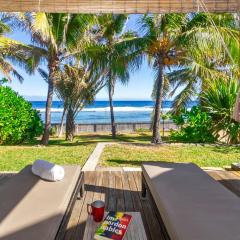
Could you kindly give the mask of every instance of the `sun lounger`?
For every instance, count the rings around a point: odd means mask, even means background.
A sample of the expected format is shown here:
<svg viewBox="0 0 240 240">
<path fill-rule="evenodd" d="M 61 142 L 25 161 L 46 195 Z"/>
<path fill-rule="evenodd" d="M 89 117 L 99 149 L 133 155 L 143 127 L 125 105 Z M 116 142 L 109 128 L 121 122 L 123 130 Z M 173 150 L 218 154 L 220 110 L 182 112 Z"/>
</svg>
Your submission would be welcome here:
<svg viewBox="0 0 240 240">
<path fill-rule="evenodd" d="M 54 182 L 45 181 L 32 174 L 31 170 L 31 166 L 28 166 L 15 176 L 11 178 L 0 186 L 0 240 L 50 240 L 63 238 L 63 234 L 76 198 L 78 194 L 83 195 L 83 183 L 84 179 L 79 166 L 64 166 L 65 176 L 62 181 Z"/>
<path fill-rule="evenodd" d="M 240 198 L 238 197 L 212 178 L 195 164 L 153 162 L 151 163 L 145 163 L 141 166 L 143 171 L 142 176 L 143 183 L 142 196 L 146 198 L 146 191 L 148 190 L 155 204 L 155 208 L 160 222 L 163 229 L 164 238 L 174 240 L 240 240 Z"/>
</svg>

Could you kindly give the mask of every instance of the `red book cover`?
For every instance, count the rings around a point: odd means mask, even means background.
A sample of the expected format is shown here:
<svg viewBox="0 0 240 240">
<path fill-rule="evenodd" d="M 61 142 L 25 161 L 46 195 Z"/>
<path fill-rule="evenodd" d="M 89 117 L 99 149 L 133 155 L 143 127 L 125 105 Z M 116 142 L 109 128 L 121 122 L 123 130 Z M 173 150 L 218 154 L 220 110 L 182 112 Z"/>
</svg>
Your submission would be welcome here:
<svg viewBox="0 0 240 240">
<path fill-rule="evenodd" d="M 108 214 L 102 223 L 98 228 L 94 236 L 94 239 L 99 240 L 107 240 L 111 239 L 116 240 L 121 240 L 123 239 L 129 225 L 131 221 L 132 217 L 131 215 L 120 212 L 109 212 Z"/>
</svg>

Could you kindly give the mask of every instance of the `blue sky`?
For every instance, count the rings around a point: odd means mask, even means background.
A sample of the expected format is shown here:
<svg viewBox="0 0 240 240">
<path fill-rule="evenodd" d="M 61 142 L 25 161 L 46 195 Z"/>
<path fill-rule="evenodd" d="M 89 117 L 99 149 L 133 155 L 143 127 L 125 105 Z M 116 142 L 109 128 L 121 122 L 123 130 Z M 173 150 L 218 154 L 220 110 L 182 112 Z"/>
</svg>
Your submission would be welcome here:
<svg viewBox="0 0 240 240">
<path fill-rule="evenodd" d="M 151 95 L 153 83 L 154 74 L 145 61 L 142 66 L 141 69 L 131 74 L 129 82 L 127 86 L 122 86 L 121 84 L 117 83 L 115 91 L 114 100 L 147 100 L 151 99 Z M 19 72 L 24 78 L 24 82 L 21 84 L 15 79 L 8 85 L 10 86 L 21 95 L 25 96 L 28 100 L 43 100 L 46 98 L 47 90 L 47 85 L 46 83 L 37 72 L 33 75 L 28 75 L 23 69 L 17 68 Z M 10 36 L 15 39 L 26 43 L 30 43 L 30 37 L 25 33 L 18 31 L 14 31 Z M 126 29 L 136 30 L 138 27 L 137 23 L 138 15 L 131 15 L 127 23 Z M 104 100 L 108 98 L 108 95 L 106 89 L 102 89 L 98 94 L 96 98 L 98 100 Z"/>
</svg>

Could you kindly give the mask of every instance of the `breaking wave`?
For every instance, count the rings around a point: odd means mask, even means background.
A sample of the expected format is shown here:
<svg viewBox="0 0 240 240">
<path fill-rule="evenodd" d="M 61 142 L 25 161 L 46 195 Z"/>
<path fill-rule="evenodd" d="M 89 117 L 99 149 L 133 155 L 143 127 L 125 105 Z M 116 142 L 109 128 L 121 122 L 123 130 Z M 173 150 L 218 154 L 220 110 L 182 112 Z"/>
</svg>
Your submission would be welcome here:
<svg viewBox="0 0 240 240">
<path fill-rule="evenodd" d="M 144 107 L 114 107 L 114 111 L 117 112 L 152 112 L 153 108 L 148 106 Z M 109 107 L 105 107 L 101 108 L 85 108 L 81 111 L 84 112 L 109 112 Z M 53 108 L 52 107 L 51 112 L 59 113 L 63 112 L 63 108 Z M 38 108 L 37 110 L 41 112 L 45 112 L 45 109 L 43 108 Z"/>
</svg>

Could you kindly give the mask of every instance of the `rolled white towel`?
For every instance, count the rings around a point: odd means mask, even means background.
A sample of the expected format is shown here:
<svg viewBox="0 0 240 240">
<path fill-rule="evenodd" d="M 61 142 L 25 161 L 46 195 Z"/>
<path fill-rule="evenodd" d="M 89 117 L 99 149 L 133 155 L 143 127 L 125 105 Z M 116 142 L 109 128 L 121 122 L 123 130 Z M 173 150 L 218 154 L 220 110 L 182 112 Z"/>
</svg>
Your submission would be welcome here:
<svg viewBox="0 0 240 240">
<path fill-rule="evenodd" d="M 63 179 L 64 177 L 65 171 L 64 173 L 64 168 L 58 165 L 56 165 L 47 161 L 43 160 L 37 160 L 33 163 L 32 168 L 32 173 L 42 178 L 43 179 L 50 181 L 59 181 Z"/>
</svg>

